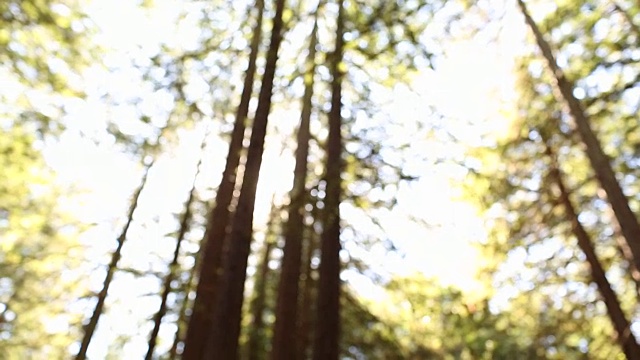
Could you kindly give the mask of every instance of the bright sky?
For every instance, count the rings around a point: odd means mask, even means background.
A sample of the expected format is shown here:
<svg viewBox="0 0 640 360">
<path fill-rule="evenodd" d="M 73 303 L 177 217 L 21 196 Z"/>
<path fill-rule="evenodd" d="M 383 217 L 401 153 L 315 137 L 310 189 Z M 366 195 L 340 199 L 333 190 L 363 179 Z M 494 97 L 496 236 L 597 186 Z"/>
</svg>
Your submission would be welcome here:
<svg viewBox="0 0 640 360">
<path fill-rule="evenodd" d="M 411 186 L 402 186 L 397 193 L 399 207 L 385 214 L 382 223 L 388 235 L 405 255 L 403 259 L 375 248 L 370 251 L 368 260 L 375 270 L 391 274 L 407 274 L 417 271 L 437 278 L 443 283 L 471 291 L 477 287 L 474 276 L 480 261 L 472 243 L 485 238 L 483 223 L 470 205 L 461 200 L 455 185 L 466 173 L 454 164 L 417 164 L 421 172 L 421 179 Z M 483 133 L 502 133 L 509 125 L 502 115 L 502 102 L 507 102 L 513 94 L 512 59 L 522 40 L 521 21 L 517 16 L 512 22 L 514 29 L 497 43 L 488 45 L 485 39 L 472 37 L 454 42 L 446 46 L 446 56 L 439 62 L 436 70 L 424 70 L 415 77 L 410 87 L 398 86 L 388 94 L 394 101 L 384 109 L 393 119 L 404 119 L 409 130 L 412 122 L 428 122 L 425 109 L 432 105 L 445 116 L 444 126 L 467 144 L 476 144 Z M 70 119 L 70 130 L 59 143 L 47 147 L 47 160 L 58 171 L 60 182 L 76 184 L 87 191 L 67 205 L 82 221 L 99 224 L 83 236 L 97 267 L 107 263 L 107 255 L 114 246 L 131 193 L 139 182 L 142 168 L 129 157 L 118 153 L 108 142 L 97 145 L 82 137 L 80 133 L 94 134 L 108 116 L 132 116 L 125 107 L 109 114 L 96 96 L 74 105 Z M 171 213 L 179 213 L 188 192 L 199 156 L 199 144 L 205 131 L 203 125 L 181 132 L 181 145 L 160 159 L 152 171 L 148 188 L 142 196 L 140 210 L 136 214 L 136 222 L 143 225 L 133 228 L 125 246 L 122 266 L 164 272 L 175 241 L 163 235 L 172 231 Z M 122 55 L 153 53 L 157 42 L 182 43 L 187 49 L 194 34 L 187 25 L 177 30 L 165 25 L 174 23 L 178 13 L 175 9 L 183 3 L 176 0 L 155 0 L 155 10 L 149 13 L 142 12 L 128 0 L 91 0 L 89 14 L 100 27 L 100 42 L 118 48 L 104 60 L 112 65 L 122 63 Z M 132 338 L 122 350 L 124 358 L 139 358 L 144 354 L 150 324 L 144 321 L 157 309 L 159 299 L 141 295 L 158 293 L 157 281 L 139 279 L 129 274 L 119 273 L 112 285 L 108 300 L 108 314 L 101 318 L 99 328 L 89 353 L 92 359 L 102 359 L 120 334 Z M 281 199 L 291 187 L 293 163 L 290 152 L 280 157 L 282 138 L 268 138 L 260 180 L 255 221 L 258 228 L 265 222 L 273 192 Z M 110 74 L 96 67 L 84 77 L 93 89 L 105 88 L 117 97 L 124 98 L 142 90 L 131 86 L 134 70 Z M 218 184 L 227 146 L 216 134 L 221 130 L 214 126 L 207 148 L 207 159 L 199 185 L 202 190 Z M 461 144 L 423 139 L 416 142 L 412 151 L 432 155 L 434 159 L 461 153 Z M 367 278 L 347 271 L 344 278 L 364 296 L 375 297 L 381 295 Z M 168 349 L 175 329 L 166 325 L 162 330 L 159 351 Z M 283 126 L 284 136 L 293 131 L 298 117 L 297 111 L 290 111 L 279 116 L 291 119 L 290 126 Z M 359 212 L 345 205 L 342 213 L 352 223 L 358 224 Z M 91 277 L 94 289 L 100 288 L 105 270 L 93 270 Z M 411 221 L 409 215 L 434 225 L 429 228 Z M 397 130 L 397 138 L 413 136 L 412 132 Z M 357 254 L 359 249 L 346 247 Z M 155 94 L 158 98 L 162 104 L 162 94 Z M 143 43 L 142 52 L 137 47 Z"/>
</svg>

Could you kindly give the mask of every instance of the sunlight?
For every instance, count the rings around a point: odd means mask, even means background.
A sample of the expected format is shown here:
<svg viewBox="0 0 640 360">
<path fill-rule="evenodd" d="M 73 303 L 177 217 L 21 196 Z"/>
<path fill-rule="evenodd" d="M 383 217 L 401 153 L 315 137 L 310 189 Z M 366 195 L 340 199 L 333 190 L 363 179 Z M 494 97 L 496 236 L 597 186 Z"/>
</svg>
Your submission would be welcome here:
<svg viewBox="0 0 640 360">
<path fill-rule="evenodd" d="M 468 144 L 476 144 L 482 134 L 503 132 L 505 120 L 500 114 L 502 104 L 511 100 L 513 89 L 510 61 L 512 54 L 502 52 L 495 46 L 487 46 L 473 38 L 457 41 L 448 46 L 436 69 L 418 73 L 409 86 L 398 86 L 390 92 L 391 101 L 386 110 L 397 127 L 388 127 L 388 134 L 395 144 L 412 143 L 411 151 L 428 159 L 428 163 L 408 158 L 408 166 L 420 170 L 419 181 L 397 189 L 398 206 L 385 213 L 379 220 L 401 255 L 394 255 L 380 249 L 359 253 L 382 272 L 393 275 L 407 275 L 417 271 L 442 283 L 469 292 L 477 290 L 476 272 L 480 264 L 475 244 L 486 237 L 481 219 L 468 204 L 460 200 L 452 184 L 464 176 L 457 167 L 435 165 L 435 159 L 459 153 L 460 145 L 429 140 L 418 124 L 429 124 L 436 111 L 445 116 L 444 129 Z M 118 51 L 107 59 L 117 72 L 93 67 L 86 76 L 97 95 L 106 92 L 116 100 L 133 98 L 143 91 L 156 100 L 142 104 L 142 109 L 128 106 L 112 109 L 108 115 L 97 98 L 72 105 L 70 126 L 78 135 L 66 134 L 62 140 L 46 150 L 47 161 L 58 173 L 61 182 L 78 186 L 83 192 L 76 202 L 68 204 L 69 211 L 89 223 L 119 224 L 129 196 L 140 180 L 141 166 L 107 145 L 96 145 L 81 137 L 79 133 L 98 134 L 105 132 L 98 124 L 113 116 L 124 134 L 139 134 L 149 128 L 142 124 L 130 121 L 139 110 L 149 114 L 162 105 L 168 111 L 170 102 L 167 96 L 136 87 L 136 72 L 125 63 L 127 51 L 140 58 L 155 55 L 159 43 L 180 43 L 185 50 L 195 47 L 187 40 L 196 38 L 196 19 L 183 20 L 178 33 L 163 24 L 176 24 L 179 6 L 177 1 L 157 1 L 155 7 L 144 11 L 128 1 L 93 0 L 88 10 L 100 29 L 100 42 Z M 160 213 L 179 213 L 188 191 L 199 155 L 199 143 L 205 131 L 203 125 L 180 133 L 180 145 L 161 157 L 154 166 L 135 219 L 143 225 L 132 230 L 124 251 L 123 267 L 138 271 L 167 271 L 163 261 L 171 255 L 174 242 L 164 236 L 174 230 L 163 218 L 154 218 Z M 110 292 L 109 302 L 115 305 L 103 318 L 90 351 L 92 357 L 104 358 L 118 333 L 130 337 L 126 352 L 144 353 L 146 331 L 133 331 L 156 310 L 158 299 L 146 295 L 157 291 L 157 280 L 149 277 L 135 278 L 129 274 L 119 274 Z M 295 134 L 299 117 L 298 109 L 280 109 L 271 114 L 271 126 L 280 135 L 267 137 L 256 201 L 254 228 L 263 228 L 270 214 L 272 197 L 283 200 L 292 186 L 294 161 L 292 149 L 283 149 L 283 142 Z M 226 143 L 219 132 L 211 135 L 201 177 L 211 187 L 219 182 L 226 152 Z M 85 233 L 84 240 L 92 249 L 96 264 L 104 264 L 104 254 L 115 245 L 113 230 L 102 226 Z M 342 278 L 365 298 L 382 300 L 386 293 L 371 278 L 346 270 Z M 191 82 L 186 92 L 197 94 L 209 91 L 209 84 Z M 355 213 L 348 220 L 365 233 L 374 231 L 367 222 L 357 223 Z M 94 276 L 92 288 L 99 289 L 101 276 Z M 140 264 L 134 259 L 147 259 L 150 253 L 158 256 Z M 153 223 L 159 224 L 152 232 L 144 227 Z M 160 110 L 153 119 L 164 116 Z"/>
<path fill-rule="evenodd" d="M 143 358 L 261 358 L 386 359 L 547 357 L 552 358 L 637 358 L 640 353 L 640 267 L 638 173 L 640 54 L 639 4 L 629 1 L 605 2 L 397 0 L 267 1 L 93 0 L 26 0 L 9 2 L 0 20 L 0 210 L 0 352 L 14 358 L 138 359 Z M 296 169 L 296 148 L 308 143 L 307 173 Z M 303 107 L 309 118 L 310 133 L 298 130 Z"/>
</svg>

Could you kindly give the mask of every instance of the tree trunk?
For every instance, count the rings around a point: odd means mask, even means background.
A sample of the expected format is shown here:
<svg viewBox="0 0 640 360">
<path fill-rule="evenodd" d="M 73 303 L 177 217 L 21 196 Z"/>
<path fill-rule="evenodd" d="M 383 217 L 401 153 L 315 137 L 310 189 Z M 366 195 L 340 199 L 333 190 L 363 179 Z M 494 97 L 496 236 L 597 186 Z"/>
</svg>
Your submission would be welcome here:
<svg viewBox="0 0 640 360">
<path fill-rule="evenodd" d="M 305 89 L 302 102 L 301 119 L 297 137 L 296 163 L 294 173 L 294 183 L 290 195 L 290 203 L 288 209 L 288 218 L 285 230 L 285 241 L 280 278 L 278 288 L 275 325 L 272 346 L 271 359 L 296 359 L 296 341 L 297 337 L 296 328 L 298 317 L 298 299 L 302 250 L 302 242 L 304 226 L 304 207 L 306 203 L 306 183 L 308 168 L 308 159 L 310 135 L 310 125 L 315 69 L 315 63 L 318 25 L 316 8 L 315 21 L 310 40 L 308 51 L 307 68 L 304 75 Z"/>
<path fill-rule="evenodd" d="M 202 259 L 198 279 L 198 284 L 191 317 L 188 325 L 183 356 L 183 360 L 200 360 L 204 352 L 206 337 L 211 327 L 218 284 L 222 263 L 222 257 L 230 216 L 229 206 L 231 202 L 236 182 L 236 173 L 239 163 L 245 129 L 245 122 L 248 112 L 256 70 L 256 62 L 262 35 L 262 27 L 264 8 L 264 0 L 255 0 L 258 13 L 254 29 L 250 50 L 249 61 L 245 76 L 241 98 L 236 115 L 228 152 L 226 164 L 216 196 L 215 206 L 210 216 L 208 228 L 202 250 Z"/>
<path fill-rule="evenodd" d="M 339 209 L 341 193 L 342 144 L 341 131 L 341 102 L 342 82 L 344 74 L 341 68 L 344 43 L 343 37 L 344 21 L 344 0 L 338 0 L 338 11 L 335 49 L 330 60 L 330 70 L 333 78 L 331 84 L 332 96 L 329 117 L 329 133 L 327 141 L 326 194 L 324 202 L 325 220 L 321 241 L 321 262 L 319 272 L 319 278 L 317 310 L 317 321 L 313 359 L 318 360 L 337 360 L 339 356 L 340 310 L 339 302 L 340 292 L 340 262 L 339 253 L 341 248 L 340 239 L 340 216 Z"/>
<path fill-rule="evenodd" d="M 269 274 L 269 263 L 272 251 L 275 245 L 273 241 L 266 240 L 264 245 L 263 256 L 260 263 L 260 267 L 256 275 L 254 290 L 254 298 L 251 303 L 250 310 L 252 320 L 251 322 L 247 347 L 248 357 L 249 360 L 257 360 L 263 357 L 260 355 L 264 353 L 264 342 L 261 337 L 265 329 L 264 318 L 264 313 L 266 306 L 266 294 L 267 278 Z"/>
<path fill-rule="evenodd" d="M 264 342 L 261 337 L 265 329 L 264 318 L 264 314 L 267 303 L 267 296 L 266 292 L 269 279 L 269 263 L 272 251 L 276 244 L 274 223 L 280 209 L 274 205 L 275 195 L 272 199 L 272 207 L 265 235 L 263 252 L 263 256 L 259 264 L 259 268 L 255 275 L 254 290 L 254 296 L 250 306 L 251 322 L 247 347 L 248 357 L 249 360 L 256 360 L 263 358 L 264 350 Z"/>
<path fill-rule="evenodd" d="M 172 290 L 170 285 L 176 276 L 179 266 L 179 259 L 182 242 L 189 228 L 192 217 L 191 208 L 196 196 L 196 182 L 199 175 L 202 162 L 202 156 L 196 166 L 196 170 L 194 176 L 192 186 L 187 200 L 184 206 L 184 211 L 182 215 L 178 232 L 176 239 L 176 244 L 174 251 L 173 258 L 169 266 L 169 270 L 163 282 L 163 288 L 161 296 L 161 302 L 158 310 L 154 316 L 154 326 L 150 334 L 148 342 L 148 350 L 144 360 L 151 360 L 153 357 L 154 350 L 157 343 L 157 339 L 162 321 L 167 309 L 167 299 Z M 206 134 L 201 142 L 201 152 L 203 152 L 206 144 Z"/>
<path fill-rule="evenodd" d="M 574 120 L 579 134 L 585 147 L 585 151 L 598 180 L 606 193 L 622 232 L 631 250 L 636 268 L 640 268 L 640 226 L 635 215 L 631 210 L 627 199 L 623 192 L 621 187 L 616 178 L 610 163 L 590 125 L 589 120 L 580 102 L 573 94 L 573 84 L 565 76 L 557 64 L 549 44 L 546 41 L 535 23 L 529 14 L 523 0 L 517 1 L 528 25 L 534 34 L 537 43 L 548 63 L 556 80 L 557 87 L 568 107 L 570 113 Z"/>
<path fill-rule="evenodd" d="M 247 263 L 251 245 L 253 226 L 253 216 L 256 192 L 262 158 L 273 89 L 273 84 L 278 56 L 278 52 L 282 38 L 283 22 L 284 0 L 277 0 L 271 37 L 260 94 L 250 141 L 242 184 L 237 206 L 229 235 L 228 252 L 219 286 L 219 293 L 225 295 L 217 297 L 214 312 L 213 324 L 208 335 L 206 358 L 217 359 L 236 359 L 238 352 L 238 340 L 240 332 L 241 311 L 243 302 Z"/>
<path fill-rule="evenodd" d="M 117 246 L 113 253 L 107 269 L 107 273 L 103 282 L 103 286 L 97 297 L 97 302 L 91 317 L 84 329 L 84 334 L 82 339 L 80 348 L 76 356 L 76 360 L 82 360 L 86 359 L 87 351 L 93 335 L 96 329 L 100 316 L 102 315 L 107 295 L 121 256 L 121 252 L 124 244 L 127 237 L 128 231 L 133 220 L 134 213 L 137 208 L 139 198 L 147 182 L 149 170 L 154 165 L 152 160 L 145 168 L 143 176 L 139 185 L 133 195 L 129 209 L 126 222 L 117 241 Z"/>
<path fill-rule="evenodd" d="M 632 281 L 634 282 L 638 296 L 640 297 L 640 271 L 635 266 L 633 255 L 629 246 L 621 232 L 619 224 L 612 210 L 609 206 L 606 211 L 606 216 L 610 220 L 613 231 L 613 236 L 618 246 L 619 255 L 626 261 L 626 268 Z M 606 198 L 599 197 L 606 202 Z"/>
<path fill-rule="evenodd" d="M 201 261 L 201 253 L 196 253 L 194 256 L 194 263 L 186 283 L 184 286 L 184 299 L 180 307 L 180 308 L 176 325 L 177 325 L 173 343 L 168 355 L 169 360 L 174 360 L 178 358 L 177 350 L 179 345 L 182 340 L 182 334 L 183 330 L 188 324 L 188 319 L 187 312 L 190 308 L 189 294 L 191 291 L 197 270 Z"/>
<path fill-rule="evenodd" d="M 578 215 L 571 202 L 568 191 L 565 186 L 561 172 L 557 165 L 550 146 L 547 145 L 546 152 L 552 162 L 551 174 L 555 181 L 560 191 L 560 200 L 564 207 L 567 220 L 571 223 L 573 232 L 578 241 L 578 245 L 584 253 L 591 270 L 592 279 L 596 283 L 607 308 L 609 316 L 613 324 L 616 334 L 617 340 L 622 347 L 627 359 L 632 360 L 640 359 L 640 348 L 630 328 L 630 323 L 626 318 L 618 299 L 609 282 L 606 277 L 605 272 L 601 264 L 596 255 L 593 244 L 588 234 L 578 219 Z"/>
<path fill-rule="evenodd" d="M 625 19 L 633 32 L 636 36 L 636 43 L 637 45 L 640 41 L 640 29 L 636 24 L 634 21 L 633 16 L 627 11 L 620 6 L 615 0 L 611 0 L 611 2 L 615 10 L 621 14 Z"/>
<path fill-rule="evenodd" d="M 308 358 L 308 354 L 312 340 L 314 316 L 313 306 L 316 292 L 314 291 L 316 284 L 313 276 L 314 272 L 311 261 L 314 253 L 317 248 L 317 235 L 314 230 L 310 227 L 305 251 L 304 260 L 304 272 L 302 278 L 302 293 L 299 305 L 299 320 L 296 332 L 298 334 L 297 351 L 295 359 L 303 360 Z"/>
</svg>

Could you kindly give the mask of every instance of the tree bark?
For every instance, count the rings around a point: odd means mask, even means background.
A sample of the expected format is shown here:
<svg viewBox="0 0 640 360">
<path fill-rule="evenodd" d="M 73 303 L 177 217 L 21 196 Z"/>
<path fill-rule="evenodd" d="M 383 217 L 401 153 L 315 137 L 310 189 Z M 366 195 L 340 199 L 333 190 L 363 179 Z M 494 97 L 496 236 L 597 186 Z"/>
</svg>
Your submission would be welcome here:
<svg viewBox="0 0 640 360">
<path fill-rule="evenodd" d="M 310 125 L 314 80 L 318 22 L 316 9 L 314 26 L 311 35 L 308 51 L 307 68 L 304 74 L 305 89 L 302 102 L 301 119 L 297 135 L 296 163 L 294 173 L 294 183 L 290 193 L 290 203 L 288 209 L 288 218 L 285 230 L 285 242 L 277 296 L 275 325 L 272 346 L 271 359 L 275 360 L 284 359 L 296 359 L 297 348 L 296 344 L 298 335 L 295 331 L 298 319 L 298 302 L 302 249 L 302 242 L 304 227 L 304 207 L 306 203 L 306 184 L 308 169 L 308 159 L 310 135 Z"/>
<path fill-rule="evenodd" d="M 191 209 L 192 205 L 196 198 L 196 182 L 199 175 L 202 162 L 202 156 L 197 163 L 191 189 L 187 200 L 184 206 L 184 211 L 181 217 L 178 233 L 176 239 L 176 244 L 174 251 L 173 258 L 169 266 L 169 271 L 165 277 L 163 282 L 160 306 L 153 319 L 154 325 L 149 337 L 148 344 L 148 350 L 144 360 L 152 360 L 162 320 L 167 310 L 167 299 L 172 290 L 171 285 L 176 276 L 179 266 L 179 259 L 182 242 L 189 228 L 192 217 Z M 200 151 L 203 152 L 206 144 L 206 134 L 201 143 Z"/>
<path fill-rule="evenodd" d="M 133 195 L 129 209 L 126 222 L 117 240 L 117 246 L 113 253 L 107 269 L 107 273 L 103 282 L 103 286 L 97 297 L 97 302 L 91 317 L 84 329 L 84 334 L 82 339 L 80 348 L 76 356 L 76 360 L 82 360 L 86 359 L 86 354 L 99 320 L 103 312 L 107 294 L 117 268 L 123 246 L 127 237 L 130 226 L 133 221 L 133 216 L 138 206 L 139 198 L 147 182 L 149 170 L 153 165 L 153 160 L 146 165 L 143 176 L 139 185 Z"/>
<path fill-rule="evenodd" d="M 189 274 L 186 284 L 184 286 L 184 299 L 180 307 L 177 322 L 177 327 L 174 336 L 174 340 L 168 354 L 169 360 L 174 360 L 178 358 L 178 347 L 182 339 L 182 333 L 188 322 L 187 310 L 189 309 L 189 294 L 191 291 L 197 270 L 201 261 L 200 253 L 196 253 L 194 256 L 194 262 L 193 267 Z"/>
<path fill-rule="evenodd" d="M 254 29 L 250 49 L 249 61 L 245 76 L 240 102 L 238 106 L 228 152 L 226 164 L 216 196 L 215 206 L 210 216 L 208 229 L 202 250 L 202 259 L 195 299 L 187 331 L 183 356 L 183 360 L 198 360 L 202 358 L 205 347 L 207 334 L 211 327 L 218 284 L 221 270 L 223 253 L 230 215 L 229 206 L 233 197 L 236 181 L 236 174 L 240 159 L 240 155 L 246 127 L 245 123 L 253 90 L 253 86 L 256 70 L 256 63 L 262 36 L 262 27 L 264 8 L 264 0 L 256 0 L 256 6 L 258 13 Z"/>
<path fill-rule="evenodd" d="M 261 338 L 262 334 L 265 330 L 264 315 L 267 303 L 267 285 L 269 281 L 269 274 L 270 272 L 269 263 L 272 251 L 276 244 L 274 225 L 279 209 L 274 205 L 275 195 L 272 199 L 272 207 L 265 235 L 263 252 L 263 256 L 259 264 L 259 268 L 256 273 L 254 285 L 254 296 L 251 302 L 250 311 L 252 320 L 249 332 L 249 337 L 247 346 L 248 360 L 257 360 L 261 358 L 264 353 L 263 342 Z"/>
<path fill-rule="evenodd" d="M 208 335 L 209 340 L 204 358 L 213 359 L 236 359 L 238 354 L 238 340 L 240 332 L 241 311 L 244 297 L 244 285 L 246 278 L 246 271 L 253 229 L 253 216 L 256 192 L 262 158 L 273 89 L 273 84 L 280 45 L 283 35 L 283 25 L 284 0 L 277 0 L 270 43 L 254 122 L 245 167 L 241 189 L 229 236 L 228 251 L 224 264 L 224 270 L 219 284 L 220 288 L 219 293 L 226 295 L 217 297 L 212 326 Z"/>
<path fill-rule="evenodd" d="M 622 348 L 628 360 L 636 360 L 640 359 L 640 348 L 630 328 L 630 324 L 625 315 L 621 307 L 618 299 L 609 282 L 606 277 L 605 271 L 596 255 L 593 244 L 588 234 L 578 219 L 578 215 L 570 199 L 568 191 L 564 183 L 562 174 L 557 164 L 555 164 L 555 158 L 549 145 L 546 146 L 546 153 L 552 162 L 551 175 L 556 183 L 560 191 L 560 201 L 564 207 L 567 220 L 571 223 L 574 235 L 577 239 L 579 246 L 585 255 L 591 270 L 591 275 L 593 280 L 597 285 L 604 302 L 607 308 L 609 316 L 616 332 L 616 337 Z"/>
<path fill-rule="evenodd" d="M 313 307 L 315 296 L 315 291 L 316 282 L 313 277 L 314 272 L 312 265 L 313 254 L 317 247 L 317 240 L 315 231 L 311 228 L 308 235 L 304 258 L 304 272 L 302 278 L 302 294 L 299 305 L 300 309 L 299 320 L 296 332 L 298 334 L 297 351 L 295 359 L 303 360 L 308 358 L 308 354 L 311 343 L 313 333 L 314 311 Z"/>
<path fill-rule="evenodd" d="M 339 253 L 341 248 L 340 239 L 340 216 L 339 209 L 341 193 L 342 148 L 341 125 L 342 121 L 341 114 L 342 106 L 341 102 L 342 82 L 344 75 L 342 67 L 344 41 L 343 37 L 344 27 L 344 0 L 338 0 L 338 8 L 336 39 L 336 45 L 330 61 L 330 70 L 333 77 L 331 87 L 332 92 L 331 105 L 329 116 L 329 133 L 327 141 L 326 192 L 324 204 L 325 220 L 321 241 L 321 262 L 319 270 L 319 278 L 317 308 L 317 323 L 314 344 L 314 350 L 313 359 L 318 360 L 337 360 L 339 356 L 340 316 L 340 262 Z"/>
<path fill-rule="evenodd" d="M 626 268 L 632 281 L 634 282 L 638 296 L 640 297 L 640 271 L 635 266 L 633 255 L 629 246 L 621 232 L 620 226 L 610 206 L 606 211 L 606 216 L 610 220 L 613 232 L 613 236 L 618 247 L 619 254 L 626 262 Z M 598 197 L 605 201 L 606 201 L 606 198 Z"/>
<path fill-rule="evenodd" d="M 523 0 L 517 1 L 528 25 L 534 34 L 537 43 L 555 78 L 557 87 L 565 102 L 574 121 L 579 134 L 585 147 L 585 151 L 598 180 L 606 193 L 622 232 L 631 250 L 636 268 L 640 268 L 640 226 L 636 217 L 629 206 L 628 200 L 616 178 L 610 162 L 590 125 L 589 120 L 580 102 L 573 94 L 574 86 L 566 77 L 557 64 L 549 45 L 528 12 Z"/>
</svg>

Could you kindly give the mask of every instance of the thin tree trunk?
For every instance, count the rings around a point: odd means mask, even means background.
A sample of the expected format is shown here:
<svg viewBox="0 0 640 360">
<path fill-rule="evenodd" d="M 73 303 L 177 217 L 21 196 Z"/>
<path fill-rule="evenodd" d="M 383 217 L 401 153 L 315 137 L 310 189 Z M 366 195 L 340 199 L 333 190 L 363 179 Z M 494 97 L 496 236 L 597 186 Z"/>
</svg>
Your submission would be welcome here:
<svg viewBox="0 0 640 360">
<path fill-rule="evenodd" d="M 630 14 L 618 4 L 616 0 L 611 0 L 612 5 L 613 5 L 615 10 L 619 12 L 625 19 L 629 25 L 631 29 L 636 36 L 637 38 L 636 42 L 640 41 L 640 28 L 636 24 L 631 14 Z"/>
<path fill-rule="evenodd" d="M 254 290 L 254 298 L 251 303 L 250 307 L 251 319 L 247 349 L 249 360 L 257 360 L 261 358 L 260 354 L 264 354 L 264 344 L 261 336 L 265 329 L 264 317 L 264 313 L 266 306 L 266 291 L 267 279 L 269 271 L 269 263 L 272 251 L 275 246 L 274 241 L 266 241 L 264 245 L 263 256 L 260 263 L 260 267 L 256 275 L 256 280 Z"/>
<path fill-rule="evenodd" d="M 184 211 L 182 215 L 178 232 L 176 239 L 176 244 L 173 258 L 169 266 L 169 271 L 165 277 L 163 284 L 163 288 L 161 296 L 161 302 L 158 310 L 154 316 L 154 326 L 150 334 L 148 342 L 148 350 L 144 360 L 151 360 L 153 357 L 154 350 L 157 343 L 157 339 L 162 321 L 167 309 L 167 299 L 172 290 L 170 285 L 174 279 L 179 266 L 179 258 L 182 243 L 187 232 L 192 218 L 191 207 L 196 198 L 196 182 L 200 173 L 202 161 L 202 156 L 197 163 L 192 185 L 187 201 L 184 206 Z M 203 152 L 206 144 L 207 135 L 205 135 L 201 144 L 200 151 Z"/>
<path fill-rule="evenodd" d="M 263 252 L 263 256 L 259 264 L 259 268 L 255 275 L 254 290 L 254 296 L 250 304 L 251 322 L 248 339 L 247 350 L 249 360 L 256 360 L 263 358 L 264 350 L 263 343 L 261 336 L 265 329 L 264 314 L 266 307 L 267 294 L 266 293 L 270 269 L 269 268 L 269 262 L 271 258 L 271 254 L 276 244 L 274 225 L 279 208 L 274 205 L 275 195 L 272 199 L 272 206 L 265 235 Z"/>
<path fill-rule="evenodd" d="M 567 105 L 570 113 L 574 120 L 592 167 L 602 187 L 606 193 L 615 215 L 620 225 L 623 234 L 633 255 L 635 266 L 640 269 L 640 226 L 636 217 L 629 206 L 628 200 L 624 194 L 621 187 L 616 178 L 610 163 L 590 125 L 589 120 L 580 102 L 573 94 L 573 84 L 565 76 L 557 64 L 549 44 L 546 41 L 535 23 L 529 14 L 523 0 L 517 0 L 527 24 L 534 34 L 538 45 L 547 61 L 549 66 L 556 80 L 556 85 Z"/>
<path fill-rule="evenodd" d="M 609 206 L 606 211 L 606 215 L 610 220 L 613 231 L 613 236 L 618 246 L 618 250 L 619 254 L 627 263 L 627 271 L 629 272 L 631 279 L 635 285 L 637 294 L 640 296 L 640 272 L 635 266 L 633 259 L 633 255 L 629 247 L 628 243 L 624 240 L 624 236 L 622 235 L 620 227 L 611 208 Z M 606 201 L 606 197 L 602 200 Z"/>
<path fill-rule="evenodd" d="M 342 82 L 344 75 L 342 67 L 344 41 L 343 37 L 344 27 L 344 0 L 338 0 L 338 11 L 335 50 L 331 56 L 330 69 L 333 78 L 331 85 L 332 92 L 331 107 L 329 115 L 329 133 L 327 141 L 326 190 L 324 205 L 325 217 L 326 221 L 323 227 L 321 250 L 321 262 L 319 272 L 319 278 L 317 310 L 317 323 L 314 344 L 314 350 L 313 359 L 318 360 L 337 360 L 339 356 L 340 316 L 340 262 L 339 253 L 341 248 L 340 239 L 340 216 L 339 209 L 341 193 L 342 148 L 341 125 L 341 102 Z"/>
<path fill-rule="evenodd" d="M 295 331 L 298 319 L 298 297 L 301 266 L 302 244 L 304 225 L 304 207 L 306 203 L 306 182 L 308 170 L 308 159 L 310 135 L 310 123 L 314 82 L 318 21 L 316 8 L 314 27 L 311 34 L 308 51 L 307 68 L 304 75 L 305 89 L 302 102 L 301 119 L 297 137 L 296 163 L 294 173 L 294 183 L 290 195 L 290 202 L 288 210 L 288 218 L 285 230 L 285 242 L 277 297 L 276 316 L 272 346 L 271 359 L 295 359 L 297 350 L 296 341 L 298 335 Z"/>
<path fill-rule="evenodd" d="M 316 282 L 313 277 L 314 272 L 312 265 L 313 254 L 317 248 L 317 235 L 313 228 L 309 228 L 309 234 L 307 238 L 307 242 L 304 257 L 304 272 L 302 278 L 302 293 L 299 306 L 300 308 L 299 321 L 297 325 L 298 343 L 296 359 L 301 360 L 307 359 L 311 343 L 313 331 L 313 308 L 315 296 L 315 291 Z"/>
<path fill-rule="evenodd" d="M 215 359 L 236 359 L 238 352 L 238 340 L 240 332 L 241 311 L 243 302 L 247 263 L 251 245 L 253 226 L 253 216 L 256 192 L 264 147 L 268 118 L 270 113 L 273 84 L 280 45 L 283 35 L 283 22 L 284 0 L 277 0 L 269 49 L 267 55 L 264 74 L 247 156 L 241 189 L 229 236 L 228 251 L 224 264 L 224 271 L 220 280 L 220 285 L 219 293 L 225 295 L 217 297 L 214 312 L 213 324 L 208 335 L 209 340 L 207 344 L 206 358 Z"/>
<path fill-rule="evenodd" d="M 211 327 L 219 278 L 221 270 L 223 252 L 230 215 L 229 206 L 231 202 L 236 182 L 236 172 L 239 164 L 246 125 L 245 122 L 248 112 L 256 70 L 256 63 L 262 36 L 262 27 L 264 8 L 264 0 L 256 0 L 256 6 L 258 13 L 251 42 L 249 60 L 239 106 L 236 115 L 228 152 L 226 164 L 216 196 L 215 206 L 210 216 L 208 228 L 202 250 L 202 264 L 199 274 L 199 279 L 191 317 L 188 325 L 183 356 L 183 360 L 200 360 L 203 356 L 207 334 Z"/>
<path fill-rule="evenodd" d="M 102 315 L 107 295 L 121 256 L 121 252 L 124 244 L 127 237 L 128 231 L 133 220 L 134 213 L 137 208 L 139 198 L 147 182 L 149 171 L 153 164 L 152 160 L 145 168 L 143 176 L 139 185 L 133 195 L 128 213 L 126 222 L 117 241 L 117 246 L 112 255 L 110 263 L 107 269 L 107 273 L 103 282 L 103 286 L 97 297 L 97 302 L 91 317 L 84 329 L 84 334 L 82 339 L 80 348 L 76 356 L 76 360 L 82 360 L 86 359 L 86 354 L 100 317 Z"/>
<path fill-rule="evenodd" d="M 201 253 L 199 252 L 194 255 L 194 263 L 192 269 L 189 274 L 189 277 L 184 287 L 184 299 L 180 307 L 180 308 L 176 325 L 177 325 L 173 343 L 168 355 L 169 360 L 174 360 L 178 358 L 177 352 L 178 346 L 182 340 L 182 334 L 183 326 L 188 324 L 187 310 L 189 310 L 189 294 L 191 291 L 197 270 L 199 267 L 201 257 Z"/>
<path fill-rule="evenodd" d="M 577 238 L 579 246 L 585 255 L 591 270 L 592 279 L 596 283 L 607 308 L 609 316 L 616 332 L 616 337 L 622 348 L 628 360 L 636 360 L 640 359 L 640 348 L 630 328 L 630 323 L 626 318 L 618 299 L 609 282 L 606 277 L 605 272 L 601 264 L 596 255 L 593 244 L 588 234 L 578 219 L 578 215 L 571 202 L 568 191 L 563 180 L 562 174 L 555 161 L 551 148 L 547 145 L 546 152 L 552 162 L 551 173 L 560 191 L 560 200 L 564 207 L 567 220 L 571 223 L 574 235 Z"/>
</svg>

